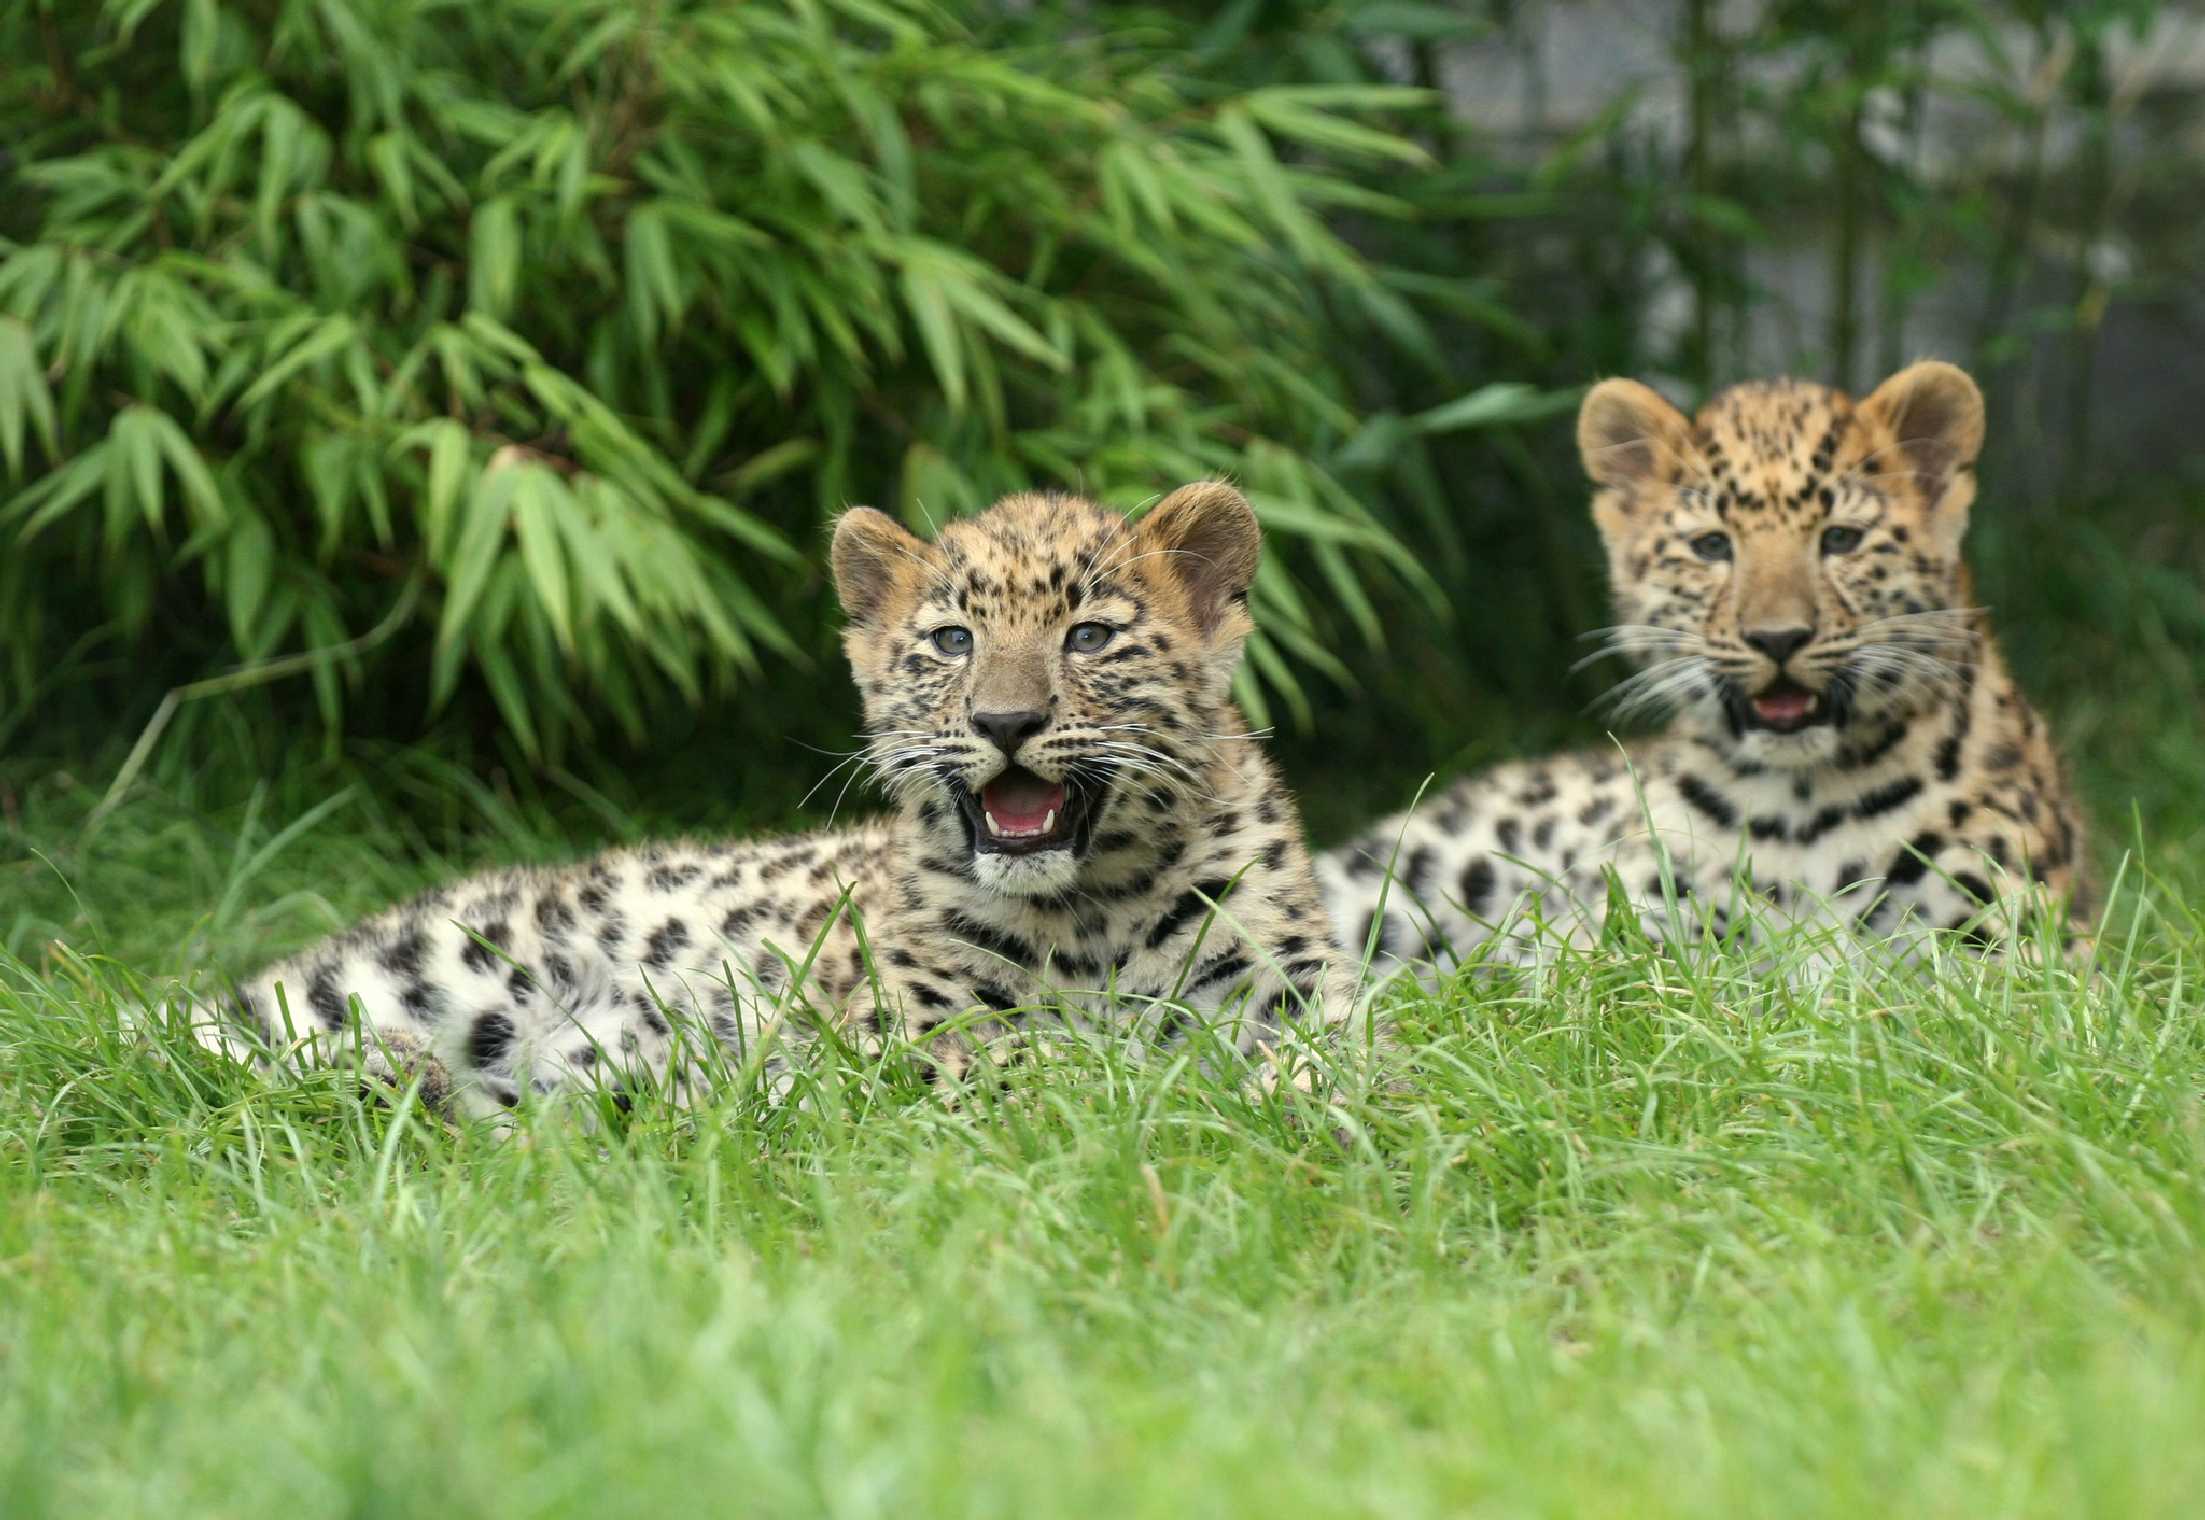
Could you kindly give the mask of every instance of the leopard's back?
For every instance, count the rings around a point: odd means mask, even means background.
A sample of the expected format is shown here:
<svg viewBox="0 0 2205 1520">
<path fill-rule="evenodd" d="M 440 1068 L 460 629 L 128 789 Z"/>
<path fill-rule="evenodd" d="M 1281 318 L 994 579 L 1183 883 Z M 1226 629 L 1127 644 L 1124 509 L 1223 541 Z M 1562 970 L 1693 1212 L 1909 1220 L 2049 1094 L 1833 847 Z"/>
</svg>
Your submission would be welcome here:
<svg viewBox="0 0 2205 1520">
<path fill-rule="evenodd" d="M 580 1077 L 619 1083 L 621 1071 L 669 1074 L 683 1048 L 702 1059 L 714 1043 L 739 1055 L 786 1009 L 807 1000 L 831 1009 L 866 972 L 848 917 L 884 897 L 887 830 L 873 827 L 743 842 L 674 841 L 613 850 L 569 866 L 496 869 L 401 903 L 243 980 L 231 1005 L 259 1045 L 279 1052 L 305 1041 L 325 1057 L 354 1042 L 432 1056 L 479 1109 L 506 1107 Z"/>
</svg>

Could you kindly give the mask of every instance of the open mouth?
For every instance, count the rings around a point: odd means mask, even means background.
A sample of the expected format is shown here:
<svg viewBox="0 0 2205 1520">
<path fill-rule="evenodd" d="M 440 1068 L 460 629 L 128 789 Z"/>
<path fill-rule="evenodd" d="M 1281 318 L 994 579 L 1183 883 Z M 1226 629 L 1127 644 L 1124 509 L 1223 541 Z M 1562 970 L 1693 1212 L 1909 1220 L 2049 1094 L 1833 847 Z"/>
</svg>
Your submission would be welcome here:
<svg viewBox="0 0 2205 1520">
<path fill-rule="evenodd" d="M 976 852 L 1017 855 L 1082 846 L 1089 812 L 1089 799 L 1079 788 L 1043 778 L 1014 764 L 976 791 L 960 785 L 955 788 Z"/>
<path fill-rule="evenodd" d="M 1788 679 L 1781 679 L 1751 697 L 1741 695 L 1733 700 L 1733 712 L 1741 726 L 1782 734 L 1789 734 L 1832 720 L 1831 706 L 1822 696 Z"/>
</svg>

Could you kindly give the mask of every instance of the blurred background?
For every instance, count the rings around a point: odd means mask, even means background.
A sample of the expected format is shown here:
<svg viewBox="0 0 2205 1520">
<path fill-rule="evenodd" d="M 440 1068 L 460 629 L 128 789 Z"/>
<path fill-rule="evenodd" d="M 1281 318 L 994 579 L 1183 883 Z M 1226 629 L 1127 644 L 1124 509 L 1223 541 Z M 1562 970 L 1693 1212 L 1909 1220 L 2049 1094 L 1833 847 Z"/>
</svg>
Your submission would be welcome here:
<svg viewBox="0 0 2205 1520">
<path fill-rule="evenodd" d="M 0 693 L 0 940 L 20 950 L 83 918 L 71 882 L 103 863 L 150 902 L 193 879 L 154 860 L 240 861 L 328 830 L 433 871 L 668 827 L 744 829 L 825 819 L 856 718 L 821 569 L 824 523 L 855 501 L 925 524 L 1030 484 L 1077 488 L 1130 507 L 1191 476 L 1230 472 L 1255 496 L 1272 536 L 1243 696 L 1277 741 L 1321 839 L 1406 800 L 1428 773 L 1601 735 L 1590 708 L 1614 673 L 1570 668 L 1605 608 L 1569 419 L 1590 378 L 1638 374 L 1689 406 L 1728 382 L 1781 371 L 1860 389 L 1915 356 L 1950 357 L 1978 374 L 1992 406 L 1974 541 L 1985 601 L 2079 768 L 2109 856 L 2141 830 L 2166 860 L 2205 855 L 2205 379 L 2205 4 L 1935 0 L 987 5 L 861 0 L 9 0 L 0 15 Z M 224 900 L 219 933 L 281 940 L 285 925 Z"/>
</svg>

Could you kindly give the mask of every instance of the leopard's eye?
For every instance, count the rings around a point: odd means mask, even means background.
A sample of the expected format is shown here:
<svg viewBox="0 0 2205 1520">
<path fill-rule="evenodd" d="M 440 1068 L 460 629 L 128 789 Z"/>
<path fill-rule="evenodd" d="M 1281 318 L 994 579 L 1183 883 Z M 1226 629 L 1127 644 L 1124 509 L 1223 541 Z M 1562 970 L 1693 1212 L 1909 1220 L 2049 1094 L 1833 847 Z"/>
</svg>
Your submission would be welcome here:
<svg viewBox="0 0 2205 1520">
<path fill-rule="evenodd" d="M 1095 653 L 1107 646 L 1115 636 L 1117 630 L 1109 625 L 1095 622 L 1086 622 L 1074 626 L 1068 631 L 1065 642 L 1065 649 L 1081 653 Z"/>
<path fill-rule="evenodd" d="M 1835 526 L 1825 529 L 1821 537 L 1821 551 L 1828 555 L 1843 555 L 1851 552 L 1859 546 L 1864 536 L 1862 529 L 1851 527 Z"/>
<path fill-rule="evenodd" d="M 1711 562 L 1727 561 L 1732 558 L 1732 543 L 1728 534 L 1720 531 L 1710 531 L 1699 535 L 1691 540 L 1689 546 L 1701 559 Z"/>
<path fill-rule="evenodd" d="M 970 653 L 973 646 L 973 634 L 968 628 L 953 625 L 935 629 L 929 637 L 938 651 L 947 656 L 961 657 Z"/>
</svg>

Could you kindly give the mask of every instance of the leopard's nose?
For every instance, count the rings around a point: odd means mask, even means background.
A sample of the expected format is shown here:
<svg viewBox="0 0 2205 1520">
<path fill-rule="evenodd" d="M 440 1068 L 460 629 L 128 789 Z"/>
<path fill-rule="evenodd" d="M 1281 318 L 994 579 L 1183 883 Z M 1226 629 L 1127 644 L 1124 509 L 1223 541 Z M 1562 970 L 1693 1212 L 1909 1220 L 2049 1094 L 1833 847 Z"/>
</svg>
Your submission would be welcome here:
<svg viewBox="0 0 2205 1520">
<path fill-rule="evenodd" d="M 972 718 L 973 725 L 1007 757 L 1014 757 L 1024 741 L 1047 724 L 1048 718 L 1045 712 L 1036 709 L 999 712 L 975 713 Z"/>
<path fill-rule="evenodd" d="M 1764 654 L 1780 667 L 1790 656 L 1813 638 L 1815 630 L 1807 626 L 1790 626 L 1784 627 L 1750 629 L 1741 635 L 1747 644 Z"/>
</svg>

